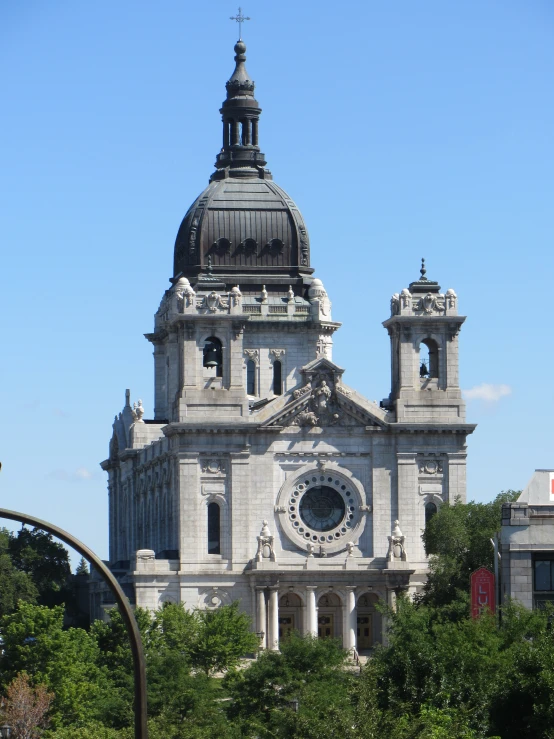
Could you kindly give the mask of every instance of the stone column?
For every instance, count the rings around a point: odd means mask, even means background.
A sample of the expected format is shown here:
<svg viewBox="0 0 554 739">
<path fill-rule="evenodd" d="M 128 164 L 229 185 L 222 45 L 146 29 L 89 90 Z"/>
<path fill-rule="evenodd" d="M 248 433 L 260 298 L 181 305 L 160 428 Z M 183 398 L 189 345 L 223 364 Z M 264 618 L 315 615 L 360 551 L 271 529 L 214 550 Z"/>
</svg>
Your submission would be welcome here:
<svg viewBox="0 0 554 739">
<path fill-rule="evenodd" d="M 308 635 L 317 636 L 317 617 L 316 594 L 316 586 L 306 586 L 306 617 L 305 634 Z"/>
<path fill-rule="evenodd" d="M 256 610 L 257 614 L 257 632 L 263 632 L 263 636 L 260 643 L 262 649 L 266 649 L 268 642 L 268 630 L 266 608 L 265 591 L 264 587 L 257 586 L 256 589 L 257 606 Z"/>
<path fill-rule="evenodd" d="M 355 591 L 355 586 L 347 586 L 345 603 L 343 609 L 343 647 L 347 650 L 352 650 L 356 648 L 356 640 L 357 618 Z"/>
<path fill-rule="evenodd" d="M 464 502 L 466 498 L 466 467 L 467 453 L 463 451 L 461 452 L 452 452 L 447 454 L 448 464 L 447 474 L 448 494 L 448 499 L 450 503 L 454 503 L 455 499 L 459 496 Z"/>
<path fill-rule="evenodd" d="M 200 468 L 198 460 L 199 455 L 195 452 L 180 452 L 179 457 L 179 475 L 178 484 L 179 488 L 178 511 L 178 547 L 180 552 L 181 570 L 193 570 L 197 563 L 206 557 L 202 547 L 207 526 L 207 518 L 205 506 L 205 502 L 200 494 Z M 191 527 L 191 521 L 195 521 L 196 525 Z"/>
<path fill-rule="evenodd" d="M 423 523 L 419 517 L 422 511 L 418 492 L 418 467 L 416 463 L 416 454 L 412 452 L 397 452 L 397 482 L 398 486 L 397 495 L 398 506 L 395 518 L 400 519 L 400 527 L 405 537 L 405 546 L 408 558 L 412 562 L 425 562 L 425 554 L 421 536 L 421 530 Z"/>
<path fill-rule="evenodd" d="M 169 415 L 167 405 L 167 389 L 166 385 L 167 381 L 166 355 L 164 345 L 160 342 L 153 342 L 154 346 L 155 384 L 155 398 L 154 419 L 169 419 Z"/>
<path fill-rule="evenodd" d="M 278 586 L 273 586 L 269 588 L 269 606 L 268 631 L 267 648 L 274 651 L 279 651 L 279 632 L 278 609 L 278 601 L 279 593 Z"/>
</svg>

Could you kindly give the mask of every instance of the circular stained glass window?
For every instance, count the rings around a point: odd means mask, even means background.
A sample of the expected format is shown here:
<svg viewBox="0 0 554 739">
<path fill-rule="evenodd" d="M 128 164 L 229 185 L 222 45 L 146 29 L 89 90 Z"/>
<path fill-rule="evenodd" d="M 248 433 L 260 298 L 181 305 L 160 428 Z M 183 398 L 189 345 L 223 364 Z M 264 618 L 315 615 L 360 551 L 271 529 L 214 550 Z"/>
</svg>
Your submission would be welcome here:
<svg viewBox="0 0 554 739">
<path fill-rule="evenodd" d="M 323 532 L 336 528 L 344 518 L 346 508 L 342 496 L 334 489 L 327 486 L 316 486 L 308 490 L 301 499 L 299 506 L 300 515 L 304 523 L 313 530 Z"/>
</svg>

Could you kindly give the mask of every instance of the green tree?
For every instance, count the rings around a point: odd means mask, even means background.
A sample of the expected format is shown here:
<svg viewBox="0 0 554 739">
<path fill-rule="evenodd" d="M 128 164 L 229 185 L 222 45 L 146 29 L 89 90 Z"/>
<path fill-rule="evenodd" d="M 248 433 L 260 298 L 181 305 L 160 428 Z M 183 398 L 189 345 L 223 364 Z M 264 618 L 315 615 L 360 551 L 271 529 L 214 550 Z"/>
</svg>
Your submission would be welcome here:
<svg viewBox="0 0 554 739">
<path fill-rule="evenodd" d="M 15 568 L 29 575 L 38 591 L 40 604 L 49 606 L 58 605 L 68 600 L 71 596 L 67 586 L 68 577 L 71 573 L 68 552 L 61 543 L 54 541 L 52 535 L 37 528 L 29 529 L 23 526 L 15 536 L 10 536 L 8 550 Z"/>
<path fill-rule="evenodd" d="M 128 726 L 133 719 L 134 682 L 133 660 L 127 628 L 119 610 L 116 606 L 110 610 L 110 618 L 108 622 L 97 620 L 91 626 L 90 633 L 98 648 L 98 666 L 110 675 L 110 692 L 104 692 L 99 707 L 99 717 L 108 725 L 117 728 Z M 147 657 L 149 653 L 149 642 L 148 635 L 152 625 L 152 618 L 150 612 L 137 607 L 134 613 L 141 635 Z"/>
<path fill-rule="evenodd" d="M 90 574 L 88 564 L 84 557 L 81 557 L 81 558 L 75 572 L 76 575 L 88 575 Z"/>
<path fill-rule="evenodd" d="M 281 652 L 265 651 L 247 669 L 229 672 L 222 683 L 232 699 L 228 711 L 229 717 L 236 722 L 245 736 L 316 738 L 324 739 L 338 736 L 354 739 L 354 708 L 351 696 L 354 678 L 351 673 L 343 670 L 348 655 L 335 640 L 321 640 L 294 634 L 280 644 Z"/>
<path fill-rule="evenodd" d="M 38 591 L 30 575 L 17 569 L 15 566 L 9 553 L 10 533 L 7 529 L 3 528 L 0 531 L 0 617 L 14 611 L 19 600 L 35 603 L 38 597 Z"/>
<path fill-rule="evenodd" d="M 98 715 L 104 697 L 112 692 L 108 672 L 99 666 L 99 652 L 97 643 L 91 635 L 82 629 L 63 629 L 63 607 L 48 608 L 20 601 L 18 610 L 0 619 L 0 635 L 3 645 L 0 661 L 0 680 L 5 685 L 9 683 L 21 672 L 27 672 L 34 683 L 44 683 L 55 695 L 50 714 L 53 726 L 84 723 Z"/>
<path fill-rule="evenodd" d="M 198 611 L 197 616 L 199 623 L 198 632 L 192 650 L 192 665 L 202 670 L 208 675 L 216 672 L 230 669 L 237 665 L 242 657 L 249 653 L 255 652 L 259 645 L 258 637 L 251 630 L 251 621 L 249 616 L 239 610 L 238 603 L 234 602 L 230 605 L 211 610 Z"/>
<path fill-rule="evenodd" d="M 428 579 L 424 589 L 423 602 L 428 605 L 447 608 L 443 615 L 456 619 L 465 618 L 469 608 L 470 574 L 481 566 L 492 569 L 494 565 L 494 557 L 491 539 L 501 528 L 501 509 L 502 503 L 516 500 L 521 491 L 509 490 L 498 495 L 493 502 L 485 503 L 470 502 L 465 505 L 458 500 L 452 505 L 445 503 L 427 525 L 423 535 L 423 539 L 426 551 L 430 555 Z"/>
</svg>

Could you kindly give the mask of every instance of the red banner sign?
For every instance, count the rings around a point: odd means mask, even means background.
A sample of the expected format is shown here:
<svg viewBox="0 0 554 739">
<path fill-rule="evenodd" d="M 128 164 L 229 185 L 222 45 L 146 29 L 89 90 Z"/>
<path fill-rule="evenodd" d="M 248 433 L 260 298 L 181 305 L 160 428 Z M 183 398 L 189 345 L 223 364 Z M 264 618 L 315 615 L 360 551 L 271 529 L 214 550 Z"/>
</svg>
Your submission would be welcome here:
<svg viewBox="0 0 554 739">
<path fill-rule="evenodd" d="M 471 614 L 473 618 L 476 618 L 486 611 L 494 613 L 496 608 L 495 579 L 494 574 L 483 566 L 471 574 Z"/>
</svg>

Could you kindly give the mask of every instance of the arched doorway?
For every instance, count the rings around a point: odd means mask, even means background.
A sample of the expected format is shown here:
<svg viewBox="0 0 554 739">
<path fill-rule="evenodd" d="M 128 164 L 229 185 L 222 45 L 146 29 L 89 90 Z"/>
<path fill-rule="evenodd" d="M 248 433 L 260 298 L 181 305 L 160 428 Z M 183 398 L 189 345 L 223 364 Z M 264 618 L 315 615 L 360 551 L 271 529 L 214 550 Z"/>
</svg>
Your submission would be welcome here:
<svg viewBox="0 0 554 739">
<path fill-rule="evenodd" d="M 318 638 L 342 638 L 342 602 L 340 598 L 336 593 L 328 592 L 320 596 L 318 603 Z"/>
<path fill-rule="evenodd" d="M 302 631 L 302 602 L 300 598 L 297 594 L 290 592 L 281 596 L 279 600 L 279 640 L 287 639 L 293 631 Z"/>
<path fill-rule="evenodd" d="M 381 614 L 377 612 L 376 607 L 378 600 L 378 596 L 372 593 L 364 593 L 358 598 L 357 607 L 357 649 L 359 653 L 371 649 L 375 644 L 381 640 Z"/>
</svg>

